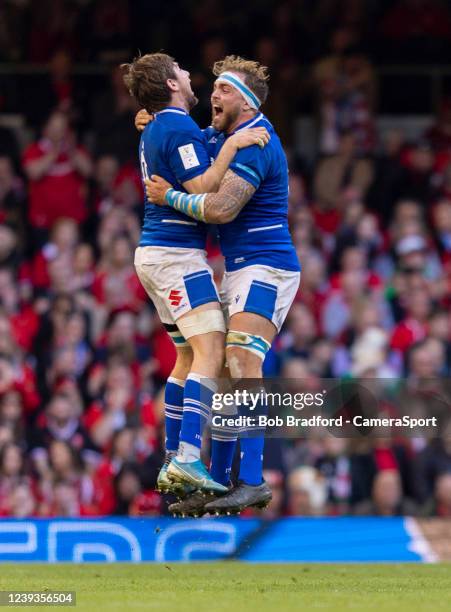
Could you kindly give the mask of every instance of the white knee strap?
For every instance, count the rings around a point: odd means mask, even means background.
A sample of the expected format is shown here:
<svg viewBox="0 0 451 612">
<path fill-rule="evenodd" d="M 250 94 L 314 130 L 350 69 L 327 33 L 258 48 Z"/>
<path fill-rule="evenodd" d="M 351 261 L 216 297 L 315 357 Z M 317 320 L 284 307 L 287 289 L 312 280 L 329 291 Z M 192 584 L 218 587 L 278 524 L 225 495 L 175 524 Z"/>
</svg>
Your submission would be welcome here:
<svg viewBox="0 0 451 612">
<path fill-rule="evenodd" d="M 215 331 L 224 333 L 226 332 L 224 317 L 221 310 L 210 310 L 206 311 L 202 311 L 177 320 L 177 325 L 185 339 L 195 336 Z"/>
<path fill-rule="evenodd" d="M 229 330 L 226 337 L 226 347 L 237 347 L 250 352 L 261 358 L 263 360 L 266 354 L 271 347 L 271 344 L 261 336 L 251 334 L 246 332 Z"/>
<path fill-rule="evenodd" d="M 185 338 L 180 332 L 178 329 L 173 330 L 171 329 L 172 330 L 167 330 L 167 332 L 171 338 L 176 348 L 182 348 L 189 347 L 189 343 L 187 342 Z"/>
</svg>

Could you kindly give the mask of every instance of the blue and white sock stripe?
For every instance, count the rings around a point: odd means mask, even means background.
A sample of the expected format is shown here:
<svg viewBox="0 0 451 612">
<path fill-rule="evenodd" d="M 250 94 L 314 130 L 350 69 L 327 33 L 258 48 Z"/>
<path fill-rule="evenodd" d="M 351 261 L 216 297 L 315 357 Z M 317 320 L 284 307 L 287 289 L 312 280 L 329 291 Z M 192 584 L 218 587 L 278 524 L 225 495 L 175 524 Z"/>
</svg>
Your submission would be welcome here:
<svg viewBox="0 0 451 612">
<path fill-rule="evenodd" d="M 200 421 L 204 423 L 209 421 L 209 415 L 207 415 L 203 412 L 196 408 L 192 407 L 187 407 L 184 412 L 184 416 L 182 420 L 183 422 L 185 418 L 185 415 L 189 413 L 192 414 L 198 415 L 199 418 L 200 416 Z"/>
<path fill-rule="evenodd" d="M 183 412 L 183 407 L 179 406 L 181 407 L 171 406 L 166 404 L 164 408 L 165 412 L 165 414 L 171 416 L 173 415 L 175 417 L 182 416 Z"/>
<path fill-rule="evenodd" d="M 183 419 L 183 415 L 175 415 L 171 413 L 165 412 L 165 417 L 175 420 L 182 421 Z"/>
<path fill-rule="evenodd" d="M 186 398 L 184 401 L 184 405 L 183 409 L 185 410 L 189 410 L 194 411 L 194 409 L 198 410 L 206 416 L 208 417 L 210 414 L 210 407 L 207 405 L 197 400 L 195 400 L 191 398 Z"/>
<path fill-rule="evenodd" d="M 211 426 L 211 435 L 212 439 L 225 440 L 236 440 L 240 431 L 240 427 L 222 425 L 220 426 Z"/>
<path fill-rule="evenodd" d="M 255 94 L 244 82 L 239 76 L 231 72 L 224 72 L 220 74 L 216 80 L 216 82 L 225 82 L 231 85 L 240 92 L 243 97 L 252 109 L 258 110 L 261 105 L 261 102 Z"/>
<path fill-rule="evenodd" d="M 201 221 L 205 221 L 204 212 L 204 206 L 205 194 L 190 194 L 178 191 L 171 188 L 166 192 L 165 199 L 168 205 L 182 213 Z"/>
<path fill-rule="evenodd" d="M 165 403 L 165 409 L 170 409 L 170 410 L 182 412 L 183 410 L 183 406 L 168 404 L 170 403 Z"/>
<path fill-rule="evenodd" d="M 165 416 L 168 416 L 175 419 L 182 418 L 183 414 L 183 410 L 174 410 L 171 408 L 169 408 L 165 407 L 164 412 Z"/>
<path fill-rule="evenodd" d="M 222 442 L 237 441 L 238 437 L 237 433 L 231 433 L 233 432 L 228 433 L 226 432 L 222 433 L 212 432 L 211 435 L 211 439 L 220 442 Z"/>
</svg>

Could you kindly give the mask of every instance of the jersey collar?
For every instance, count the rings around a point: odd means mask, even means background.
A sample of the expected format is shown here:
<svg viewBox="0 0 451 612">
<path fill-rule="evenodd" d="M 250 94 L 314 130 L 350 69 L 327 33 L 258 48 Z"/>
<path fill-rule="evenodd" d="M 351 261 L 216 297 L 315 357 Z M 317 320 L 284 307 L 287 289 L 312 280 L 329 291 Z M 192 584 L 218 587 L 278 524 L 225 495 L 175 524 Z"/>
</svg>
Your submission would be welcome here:
<svg viewBox="0 0 451 612">
<path fill-rule="evenodd" d="M 263 114 L 264 113 L 258 112 L 255 116 L 245 122 L 241 124 L 235 129 L 233 133 L 236 133 L 244 129 L 252 127 L 261 120 L 265 118 Z"/>
<path fill-rule="evenodd" d="M 177 114 L 188 115 L 188 113 L 183 109 L 182 108 L 169 106 L 162 110 L 154 114 L 157 116 L 166 113 L 173 113 Z"/>
</svg>

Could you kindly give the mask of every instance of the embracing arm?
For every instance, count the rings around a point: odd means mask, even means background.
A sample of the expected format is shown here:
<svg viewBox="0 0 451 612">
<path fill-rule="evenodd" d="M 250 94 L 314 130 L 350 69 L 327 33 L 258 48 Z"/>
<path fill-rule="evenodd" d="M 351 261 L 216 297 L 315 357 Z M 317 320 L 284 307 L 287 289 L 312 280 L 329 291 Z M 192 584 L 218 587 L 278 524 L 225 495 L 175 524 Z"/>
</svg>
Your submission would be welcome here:
<svg viewBox="0 0 451 612">
<path fill-rule="evenodd" d="M 201 194 L 217 192 L 222 181 L 234 157 L 239 150 L 250 146 L 257 145 L 262 148 L 269 142 L 270 136 L 266 128 L 261 127 L 243 129 L 237 132 L 226 139 L 214 162 L 204 173 L 182 183 L 187 192 L 193 194 Z M 135 126 L 138 131 L 142 131 L 149 122 L 153 121 L 154 116 L 149 114 L 143 109 L 137 113 L 135 120 Z"/>
<path fill-rule="evenodd" d="M 254 145 L 258 145 L 261 149 L 269 142 L 270 136 L 265 127 L 255 127 L 241 130 L 227 138 L 222 147 L 212 166 L 206 170 L 203 174 L 183 183 L 183 185 L 187 192 L 193 194 L 202 194 L 216 192 L 218 191 L 223 180 L 235 155 L 239 150 Z"/>
<path fill-rule="evenodd" d="M 217 192 L 222 181 L 233 159 L 239 148 L 233 139 L 229 138 L 224 144 L 214 162 L 203 174 L 183 183 L 184 188 L 191 194 L 200 194 Z"/>
<path fill-rule="evenodd" d="M 186 194 L 170 189 L 166 189 L 164 200 L 166 204 L 196 219 L 207 223 L 220 224 L 224 224 L 233 221 L 255 192 L 255 188 L 248 182 L 229 169 L 226 173 L 217 193 L 211 193 L 195 195 Z"/>
<path fill-rule="evenodd" d="M 226 173 L 217 193 L 207 193 L 204 202 L 204 216 L 207 223 L 221 224 L 228 223 L 234 220 L 255 192 L 254 186 L 236 174 L 230 169 Z"/>
</svg>

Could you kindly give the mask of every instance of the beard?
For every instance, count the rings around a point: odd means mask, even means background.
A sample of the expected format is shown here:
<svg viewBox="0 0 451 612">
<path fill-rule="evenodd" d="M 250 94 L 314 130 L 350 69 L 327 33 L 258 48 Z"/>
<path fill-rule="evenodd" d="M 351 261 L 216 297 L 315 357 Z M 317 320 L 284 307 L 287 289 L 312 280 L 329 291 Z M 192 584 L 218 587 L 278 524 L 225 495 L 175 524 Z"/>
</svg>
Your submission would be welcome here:
<svg viewBox="0 0 451 612">
<path fill-rule="evenodd" d="M 224 111 L 217 115 L 213 112 L 212 117 L 212 125 L 217 131 L 222 132 L 228 132 L 231 127 L 235 124 L 241 112 L 240 107 L 237 107 Z"/>
<path fill-rule="evenodd" d="M 191 89 L 187 87 L 183 87 L 182 91 L 185 102 L 190 112 L 197 104 L 199 100 L 198 99 L 194 94 Z"/>
<path fill-rule="evenodd" d="M 195 93 L 189 92 L 191 93 L 187 95 L 186 100 L 188 107 L 190 111 L 197 105 L 199 101 L 197 97 L 193 94 Z"/>
</svg>

